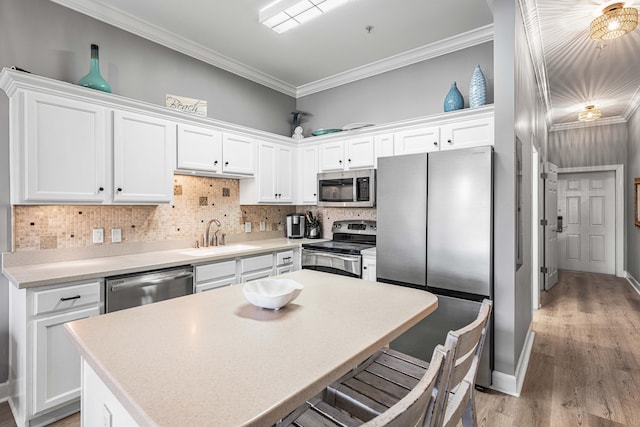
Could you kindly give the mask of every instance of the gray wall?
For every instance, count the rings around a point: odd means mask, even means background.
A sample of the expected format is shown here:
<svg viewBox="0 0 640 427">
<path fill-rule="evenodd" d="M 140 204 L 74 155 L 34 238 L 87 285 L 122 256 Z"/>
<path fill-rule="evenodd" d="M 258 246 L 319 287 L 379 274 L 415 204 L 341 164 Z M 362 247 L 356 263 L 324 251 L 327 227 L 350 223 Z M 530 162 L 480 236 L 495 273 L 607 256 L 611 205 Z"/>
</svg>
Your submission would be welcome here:
<svg viewBox="0 0 640 427">
<path fill-rule="evenodd" d="M 363 122 L 378 124 L 424 116 L 443 112 L 444 99 L 455 80 L 468 108 L 469 85 L 475 66 L 479 64 L 487 80 L 488 104 L 493 103 L 493 42 L 483 44 L 425 61 L 300 98 L 297 102 L 297 109 L 311 114 L 304 117 L 302 123 L 304 134 L 308 136 L 311 131 L 321 128 L 341 128 L 346 124 Z"/>
<path fill-rule="evenodd" d="M 622 164 L 627 165 L 627 155 L 628 135 L 627 124 L 621 124 L 596 126 L 550 132 L 549 137 L 549 160 L 561 168 Z"/>
<path fill-rule="evenodd" d="M 45 0 L 1 0 L 0 8 L 0 66 L 7 67 L 14 65 L 49 78 L 75 83 L 89 71 L 90 43 L 97 43 L 100 48 L 101 74 L 111 85 L 113 93 L 163 106 L 165 93 L 208 100 L 208 117 L 288 136 L 290 129 L 290 112 L 295 109 L 295 99 L 108 25 Z M 8 154 L 8 101 L 6 95 L 0 91 L 0 251 L 10 250 L 10 224 Z M 0 276 L 0 384 L 8 379 L 8 282 Z"/>
<path fill-rule="evenodd" d="M 634 225 L 634 195 L 633 180 L 640 176 L 640 108 L 638 108 L 628 122 L 628 165 L 625 182 L 627 186 L 625 197 L 627 201 L 626 218 L 625 217 L 627 244 L 627 263 L 626 270 L 638 281 L 640 281 L 640 229 Z"/>
</svg>

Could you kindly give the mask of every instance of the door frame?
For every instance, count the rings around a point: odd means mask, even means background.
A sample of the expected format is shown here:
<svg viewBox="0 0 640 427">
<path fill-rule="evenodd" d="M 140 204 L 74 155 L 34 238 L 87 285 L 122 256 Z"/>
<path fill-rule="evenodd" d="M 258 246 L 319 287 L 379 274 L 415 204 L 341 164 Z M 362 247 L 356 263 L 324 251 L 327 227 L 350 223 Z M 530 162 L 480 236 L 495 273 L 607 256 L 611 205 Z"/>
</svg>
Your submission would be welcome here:
<svg viewBox="0 0 640 427">
<path fill-rule="evenodd" d="M 532 258 L 531 270 L 532 274 L 531 282 L 532 290 L 532 308 L 534 311 L 540 309 L 540 269 L 539 246 L 541 242 L 539 242 L 539 229 L 541 226 L 540 222 L 539 201 L 539 182 L 540 178 L 539 161 L 539 153 L 534 144 L 532 144 L 532 153 L 531 164 L 532 170 L 531 174 L 532 178 L 531 204 L 532 230 L 532 239 L 531 237 L 532 246 L 531 250 Z"/>
<path fill-rule="evenodd" d="M 624 264 L 626 257 L 625 251 L 624 230 L 624 165 L 620 164 L 614 165 L 593 166 L 583 167 L 558 168 L 558 175 L 570 173 L 594 172 L 615 171 L 615 275 L 618 277 L 624 277 Z"/>
</svg>

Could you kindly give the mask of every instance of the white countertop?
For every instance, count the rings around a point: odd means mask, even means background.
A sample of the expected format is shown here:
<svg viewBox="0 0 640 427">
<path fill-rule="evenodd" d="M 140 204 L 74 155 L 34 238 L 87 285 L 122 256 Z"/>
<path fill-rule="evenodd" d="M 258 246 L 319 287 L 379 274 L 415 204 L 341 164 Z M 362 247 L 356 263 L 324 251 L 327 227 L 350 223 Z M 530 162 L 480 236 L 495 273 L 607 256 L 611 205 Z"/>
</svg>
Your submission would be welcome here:
<svg viewBox="0 0 640 427">
<path fill-rule="evenodd" d="M 296 280 L 305 287 L 297 299 L 278 311 L 265 310 L 249 304 L 242 295 L 242 284 L 67 323 L 67 331 L 87 362 L 139 424 L 165 426 L 194 425 L 238 426 L 243 425 L 271 425 L 436 309 L 437 297 L 425 291 L 373 282 L 309 270 L 303 270 L 281 276 Z"/>
<path fill-rule="evenodd" d="M 242 256 L 248 256 L 273 251 L 291 249 L 300 247 L 302 243 L 319 241 L 319 240 L 275 238 L 274 239 L 249 241 L 221 246 L 195 249 L 187 248 L 90 258 L 64 261 L 48 262 L 43 262 L 35 264 L 7 266 L 3 264 L 2 273 L 15 285 L 20 288 L 26 288 L 100 278 L 108 276 L 126 274 L 185 265 L 193 265 Z"/>
</svg>

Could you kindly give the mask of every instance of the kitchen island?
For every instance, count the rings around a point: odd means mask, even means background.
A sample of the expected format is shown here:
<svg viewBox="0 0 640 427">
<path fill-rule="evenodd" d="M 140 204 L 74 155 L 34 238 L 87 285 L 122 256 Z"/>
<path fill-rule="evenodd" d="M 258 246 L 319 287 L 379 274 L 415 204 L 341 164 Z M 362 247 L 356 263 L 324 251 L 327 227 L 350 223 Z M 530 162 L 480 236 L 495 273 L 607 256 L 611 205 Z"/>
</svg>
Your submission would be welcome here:
<svg viewBox="0 0 640 427">
<path fill-rule="evenodd" d="M 190 425 L 238 426 L 243 425 L 269 426 L 281 418 L 436 309 L 438 299 L 428 292 L 302 269 L 282 276 L 304 284 L 304 289 L 297 299 L 278 311 L 265 310 L 249 304 L 242 294 L 242 284 L 68 323 L 67 331 L 83 356 L 82 425 L 157 425 L 161 426 Z"/>
</svg>

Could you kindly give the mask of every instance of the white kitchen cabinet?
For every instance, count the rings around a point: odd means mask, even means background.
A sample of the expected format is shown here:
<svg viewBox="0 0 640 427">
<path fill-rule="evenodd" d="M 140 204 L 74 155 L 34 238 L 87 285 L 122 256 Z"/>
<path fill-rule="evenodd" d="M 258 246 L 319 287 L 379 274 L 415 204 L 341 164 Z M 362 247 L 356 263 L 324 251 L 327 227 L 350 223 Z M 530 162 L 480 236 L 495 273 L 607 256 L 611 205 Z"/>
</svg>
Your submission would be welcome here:
<svg viewBox="0 0 640 427">
<path fill-rule="evenodd" d="M 222 149 L 222 133 L 212 128 L 179 124 L 177 136 L 177 170 L 189 172 L 195 171 L 200 172 L 219 173 L 222 169 L 223 154 Z"/>
<path fill-rule="evenodd" d="M 308 204 L 313 205 L 317 204 L 317 185 L 318 161 L 318 146 L 307 146 L 298 148 L 298 182 L 300 183 L 299 202 L 298 204 Z"/>
<path fill-rule="evenodd" d="M 293 162 L 294 148 L 290 146 L 260 141 L 257 146 L 257 170 L 254 178 L 244 179 L 240 180 L 240 204 L 276 203 L 283 204 L 290 204 L 293 200 L 293 174 L 294 166 Z"/>
<path fill-rule="evenodd" d="M 170 203 L 173 199 L 173 173 L 175 162 L 176 140 L 176 125 L 169 121 L 141 114 L 122 111 L 114 111 L 114 136 L 113 140 L 114 160 L 114 202 L 147 203 Z"/>
<path fill-rule="evenodd" d="M 34 321 L 35 338 L 33 347 L 35 357 L 34 370 L 34 415 L 46 410 L 79 398 L 81 381 L 80 368 L 81 359 L 77 348 L 71 343 L 64 330 L 64 323 L 89 317 L 99 315 L 100 311 L 98 306 L 42 318 Z"/>
<path fill-rule="evenodd" d="M 66 202 L 101 203 L 105 201 L 105 190 L 108 184 L 107 175 L 107 163 L 108 155 L 107 146 L 107 113 L 105 108 L 89 103 L 36 92 L 25 92 L 23 109 L 18 98 L 12 98 L 11 109 L 13 125 L 11 129 L 12 161 L 12 194 L 12 203 L 35 202 Z M 20 112 L 24 112 L 24 117 L 20 121 Z"/>
<path fill-rule="evenodd" d="M 14 284 L 9 285 L 9 298 L 12 309 L 10 313 L 11 353 L 11 368 L 9 381 L 12 385 L 12 391 L 9 398 L 18 425 L 45 425 L 78 411 L 80 407 L 81 363 L 78 350 L 70 341 L 64 329 L 64 323 L 101 314 L 103 304 L 103 279 L 90 281 L 25 289 L 18 289 Z"/>
<path fill-rule="evenodd" d="M 362 254 L 362 280 L 375 281 L 377 280 L 376 263 L 376 258 L 375 251 L 372 255 L 365 250 Z"/>
<path fill-rule="evenodd" d="M 274 275 L 274 259 L 273 252 L 269 254 L 261 255 L 239 259 L 240 282 L 242 283 L 246 282 L 270 277 Z"/>
<path fill-rule="evenodd" d="M 398 155 L 438 151 L 440 146 L 440 128 L 436 126 L 432 127 L 427 127 L 396 132 L 394 136 L 394 155 Z"/>
<path fill-rule="evenodd" d="M 388 134 L 374 135 L 375 168 L 377 165 L 377 159 L 381 157 L 394 156 L 394 136 L 392 132 Z"/>
<path fill-rule="evenodd" d="M 440 128 L 443 142 L 441 145 L 441 150 L 446 150 L 475 147 L 479 146 L 494 145 L 494 117 L 487 117 L 478 119 L 466 120 L 444 125 Z"/>
<path fill-rule="evenodd" d="M 81 414 L 81 426 L 120 427 L 138 427 L 139 425 L 115 395 L 111 391 L 102 380 L 84 359 L 82 362 L 82 400 L 83 404 Z"/>
<path fill-rule="evenodd" d="M 374 143 L 374 138 L 371 136 L 361 137 L 337 141 L 320 145 L 320 168 L 321 172 L 337 171 L 353 169 L 371 168 L 375 166 Z"/>
<path fill-rule="evenodd" d="M 236 272 L 236 259 L 231 260 L 222 261 L 204 265 L 195 266 L 195 292 L 198 293 L 225 286 L 232 285 L 238 283 Z"/>
<path fill-rule="evenodd" d="M 227 133 L 223 133 L 222 139 L 223 161 L 222 171 L 226 173 L 245 175 L 250 176 L 254 174 L 254 150 L 255 142 L 252 138 L 242 135 Z"/>
</svg>

